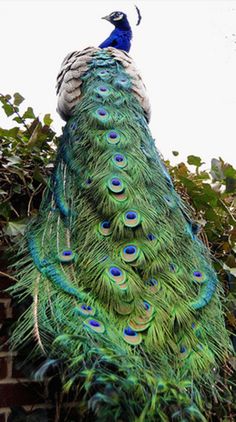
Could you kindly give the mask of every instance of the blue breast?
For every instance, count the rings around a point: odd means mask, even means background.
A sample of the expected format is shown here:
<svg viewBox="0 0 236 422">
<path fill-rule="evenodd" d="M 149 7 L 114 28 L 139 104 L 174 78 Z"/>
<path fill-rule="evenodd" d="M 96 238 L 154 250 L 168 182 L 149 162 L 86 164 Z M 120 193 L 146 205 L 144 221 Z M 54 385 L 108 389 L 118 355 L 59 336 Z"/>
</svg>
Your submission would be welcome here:
<svg viewBox="0 0 236 422">
<path fill-rule="evenodd" d="M 114 47 L 114 48 L 122 50 L 129 52 L 131 46 L 132 32 L 131 30 L 123 30 L 116 28 L 104 42 L 99 45 L 100 48 Z"/>
</svg>

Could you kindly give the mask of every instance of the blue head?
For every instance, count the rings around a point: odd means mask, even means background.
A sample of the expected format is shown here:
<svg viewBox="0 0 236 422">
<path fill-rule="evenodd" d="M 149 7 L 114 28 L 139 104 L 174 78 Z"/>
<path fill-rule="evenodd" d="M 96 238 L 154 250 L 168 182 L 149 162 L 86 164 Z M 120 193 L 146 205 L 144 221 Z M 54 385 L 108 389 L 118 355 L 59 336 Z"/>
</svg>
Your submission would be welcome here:
<svg viewBox="0 0 236 422">
<path fill-rule="evenodd" d="M 114 11 L 116 12 L 112 12 L 111 14 L 104 17 L 101 19 L 105 19 L 114 25 L 115 27 L 124 31 L 128 31 L 132 29 L 131 28 L 128 21 L 127 16 L 126 14 L 120 11 Z"/>
</svg>

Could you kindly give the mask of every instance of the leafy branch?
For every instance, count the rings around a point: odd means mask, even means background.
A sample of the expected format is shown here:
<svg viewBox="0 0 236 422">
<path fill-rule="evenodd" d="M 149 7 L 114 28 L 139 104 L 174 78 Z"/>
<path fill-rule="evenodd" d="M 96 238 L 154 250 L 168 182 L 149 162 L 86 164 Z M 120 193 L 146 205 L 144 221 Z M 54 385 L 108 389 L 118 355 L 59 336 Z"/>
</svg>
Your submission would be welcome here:
<svg viewBox="0 0 236 422">
<path fill-rule="evenodd" d="M 0 93 L 0 101 L 2 102 L 4 110 L 8 117 L 14 113 L 16 114 L 18 120 L 14 119 L 15 120 L 23 125 L 26 131 L 30 135 L 29 129 L 24 118 L 20 115 L 18 106 L 24 101 L 24 99 L 19 93 L 15 93 L 14 96 L 14 102 L 10 101 L 11 97 L 10 95 L 4 95 Z"/>
<path fill-rule="evenodd" d="M 16 92 L 13 96 L 0 94 L 0 101 L 3 111 L 8 118 L 11 118 L 15 125 L 10 129 L 0 128 L 1 157 L 0 170 L 0 246 L 6 243 L 14 243 L 18 236 L 22 235 L 27 222 L 27 218 L 36 213 L 40 203 L 42 194 L 48 179 L 54 158 L 57 139 L 55 132 L 51 128 L 52 120 L 49 114 L 45 115 L 42 122 L 35 115 L 31 106 L 22 111 L 23 96 Z"/>
</svg>

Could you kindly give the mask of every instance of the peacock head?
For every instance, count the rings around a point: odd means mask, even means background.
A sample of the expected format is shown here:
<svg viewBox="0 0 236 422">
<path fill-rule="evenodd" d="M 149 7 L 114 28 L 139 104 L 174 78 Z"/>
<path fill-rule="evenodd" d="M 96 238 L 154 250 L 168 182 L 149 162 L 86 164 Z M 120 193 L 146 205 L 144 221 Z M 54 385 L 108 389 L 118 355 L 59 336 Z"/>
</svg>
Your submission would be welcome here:
<svg viewBox="0 0 236 422">
<path fill-rule="evenodd" d="M 103 17 L 102 19 L 105 19 L 111 23 L 116 27 L 124 30 L 129 28 L 130 27 L 129 24 L 126 14 L 120 11 L 117 11 L 113 12 L 109 15 Z"/>
</svg>

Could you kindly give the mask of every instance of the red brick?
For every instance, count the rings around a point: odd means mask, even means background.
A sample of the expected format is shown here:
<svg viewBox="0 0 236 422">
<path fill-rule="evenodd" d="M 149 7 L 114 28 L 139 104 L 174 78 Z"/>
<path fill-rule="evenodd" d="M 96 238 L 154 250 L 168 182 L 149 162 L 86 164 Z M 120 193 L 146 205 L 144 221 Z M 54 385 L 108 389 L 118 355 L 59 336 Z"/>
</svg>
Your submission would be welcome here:
<svg viewBox="0 0 236 422">
<path fill-rule="evenodd" d="M 0 360 L 0 379 L 3 379 L 7 377 L 8 371 L 8 358 L 6 357 L 1 357 Z"/>
<path fill-rule="evenodd" d="M 7 291 L 3 290 L 0 289 L 0 299 L 6 299 L 4 298 L 8 299 L 12 298 L 11 297 L 9 293 Z M 1 285 L 1 280 L 0 282 L 0 287 Z"/>
<path fill-rule="evenodd" d="M 0 303 L 0 321 L 2 321 L 6 319 L 6 308 L 3 303 Z"/>
<path fill-rule="evenodd" d="M 16 383 L 10 383 L 0 384 L 0 407 L 22 406 L 34 404 L 45 403 L 45 396 L 44 387 L 43 383 L 29 382 L 18 382 Z"/>
<path fill-rule="evenodd" d="M 26 376 L 26 375 L 23 370 L 21 370 L 18 362 L 13 359 L 12 373 L 12 377 L 15 378 L 25 378 Z"/>
<path fill-rule="evenodd" d="M 6 422 L 7 420 L 5 416 L 5 413 L 0 413 L 0 422 Z"/>
<path fill-rule="evenodd" d="M 9 287 L 15 284 L 17 282 L 15 281 L 11 278 L 6 276 L 2 276 L 1 274 L 0 279 L 0 286 L 1 290 L 7 289 Z"/>
<path fill-rule="evenodd" d="M 15 302 L 15 306 L 13 306 L 12 311 L 12 319 L 13 321 L 17 321 L 24 311 L 25 309 L 20 305 L 16 303 Z"/>
<path fill-rule="evenodd" d="M 8 351 L 9 349 L 9 344 L 8 341 L 7 343 L 8 339 L 7 335 L 0 335 L 0 351 Z"/>
<path fill-rule="evenodd" d="M 3 320 L 7 319 L 12 318 L 12 312 L 11 299 L 7 298 L 3 298 L 5 299 L 1 299 L 0 304 L 0 319 L 2 316 L 2 320 Z"/>
<path fill-rule="evenodd" d="M 4 290 L 3 291 L 9 287 L 13 286 L 16 282 L 15 280 L 10 277 L 5 276 L 1 275 L 0 276 L 0 290 Z M 5 272 L 6 273 L 7 273 L 6 269 Z"/>
</svg>

